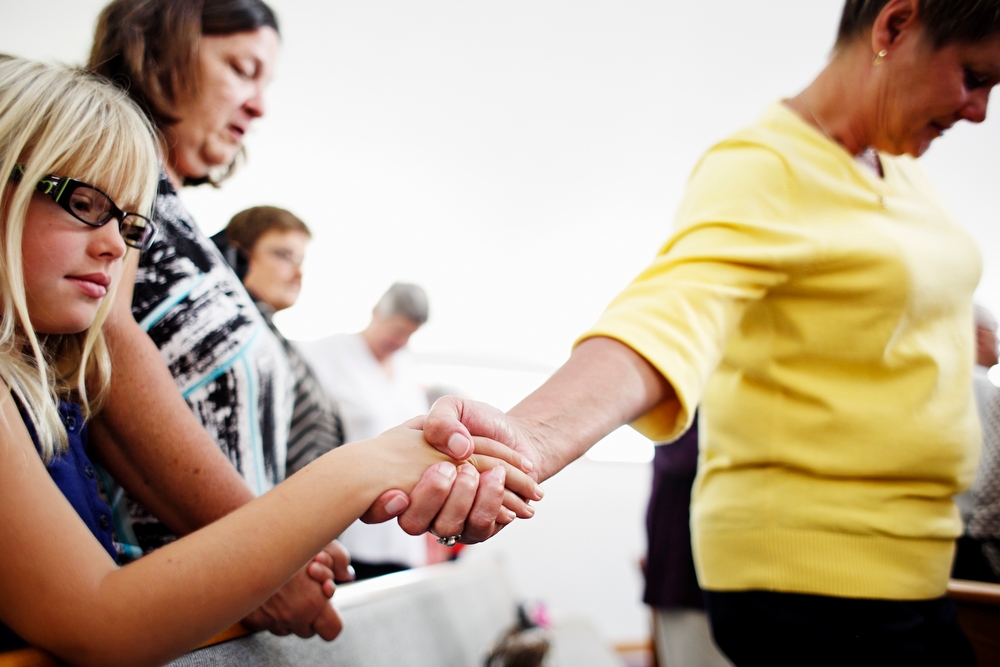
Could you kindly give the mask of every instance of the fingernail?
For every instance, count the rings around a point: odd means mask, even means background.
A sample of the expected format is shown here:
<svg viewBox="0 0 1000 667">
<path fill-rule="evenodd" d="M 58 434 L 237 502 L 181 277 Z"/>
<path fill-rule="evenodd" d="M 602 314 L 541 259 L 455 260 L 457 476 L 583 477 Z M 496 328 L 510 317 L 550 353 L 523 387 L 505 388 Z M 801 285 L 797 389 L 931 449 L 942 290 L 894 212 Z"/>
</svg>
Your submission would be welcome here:
<svg viewBox="0 0 1000 667">
<path fill-rule="evenodd" d="M 477 469 L 473 465 L 469 464 L 464 464 L 458 468 L 458 473 L 468 476 L 474 476 L 478 474 Z"/>
<path fill-rule="evenodd" d="M 471 444 L 467 438 L 458 433 L 455 433 L 449 438 L 447 447 L 448 451 L 453 458 L 460 459 L 465 458 L 468 454 Z"/>
<path fill-rule="evenodd" d="M 496 466 L 491 472 L 501 485 L 504 484 L 506 476 L 506 469 L 502 466 Z"/>
<path fill-rule="evenodd" d="M 408 506 L 408 499 L 404 496 L 395 496 L 387 502 L 385 508 L 388 513 L 393 516 L 397 516 L 403 512 Z"/>
<path fill-rule="evenodd" d="M 529 516 L 529 517 L 533 517 L 535 513 L 535 508 L 529 505 L 526 505 L 526 511 Z"/>
<path fill-rule="evenodd" d="M 347 570 L 349 577 L 349 581 L 354 581 L 356 578 L 356 574 L 355 570 L 352 565 L 348 565 Z"/>
<path fill-rule="evenodd" d="M 450 482 L 456 478 L 457 474 L 457 469 L 453 464 L 446 462 L 441 462 L 437 464 L 437 472 Z"/>
<path fill-rule="evenodd" d="M 503 508 L 505 512 L 507 517 L 510 521 L 514 521 L 517 517 L 516 513 L 514 511 L 507 508 Z"/>
<path fill-rule="evenodd" d="M 522 461 L 521 466 L 522 470 L 526 472 L 530 472 L 534 467 L 532 462 L 526 457 L 522 457 Z"/>
<path fill-rule="evenodd" d="M 540 500 L 544 497 L 545 493 L 542 487 L 536 484 L 534 488 L 535 496 L 536 496 L 535 500 Z"/>
</svg>

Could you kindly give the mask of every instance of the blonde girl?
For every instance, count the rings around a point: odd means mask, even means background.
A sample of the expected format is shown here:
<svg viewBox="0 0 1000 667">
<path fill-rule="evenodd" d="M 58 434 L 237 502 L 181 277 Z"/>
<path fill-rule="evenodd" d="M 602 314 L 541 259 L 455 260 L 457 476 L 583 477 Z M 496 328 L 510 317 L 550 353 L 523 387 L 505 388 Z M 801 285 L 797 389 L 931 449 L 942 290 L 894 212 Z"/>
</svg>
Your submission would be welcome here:
<svg viewBox="0 0 1000 667">
<path fill-rule="evenodd" d="M 390 488 L 409 491 L 429 466 L 453 482 L 456 464 L 424 443 L 418 422 L 398 427 L 370 442 L 340 447 L 266 494 L 217 522 L 120 569 L 115 563 L 105 507 L 100 501 L 85 450 L 85 421 L 101 407 L 111 370 L 101 328 L 122 271 L 122 259 L 129 247 L 141 248 L 151 234 L 151 225 L 141 212 L 149 210 L 159 173 L 151 129 L 133 104 L 113 88 L 83 73 L 0 55 L 0 274 L 2 297 L 0 343 L 0 640 L 9 646 L 18 639 L 42 647 L 71 664 L 160 665 L 189 650 L 249 613 Z M 502 467 L 489 474 L 504 476 Z"/>
</svg>

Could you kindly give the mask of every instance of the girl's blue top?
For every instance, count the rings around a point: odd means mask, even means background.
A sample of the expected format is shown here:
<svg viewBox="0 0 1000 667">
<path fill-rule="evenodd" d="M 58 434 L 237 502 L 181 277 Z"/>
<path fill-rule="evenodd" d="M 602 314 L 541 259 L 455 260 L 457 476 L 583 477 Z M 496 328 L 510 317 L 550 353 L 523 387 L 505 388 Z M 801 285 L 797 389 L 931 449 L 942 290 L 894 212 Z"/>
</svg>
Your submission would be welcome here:
<svg viewBox="0 0 1000 667">
<path fill-rule="evenodd" d="M 47 469 L 52 479 L 89 529 L 114 561 L 118 562 L 118 554 L 112 540 L 112 520 L 110 508 L 100 497 L 97 480 L 97 473 L 86 452 L 87 433 L 80 406 L 74 403 L 64 402 L 59 404 L 59 413 L 67 433 L 69 446 L 67 451 L 49 463 Z M 0 651 L 9 650 L 26 646 L 20 638 L 0 623 Z M 36 430 L 16 396 L 15 402 L 35 446 L 39 452 L 40 446 Z M 66 554 L 70 559 L 73 554 Z"/>
</svg>

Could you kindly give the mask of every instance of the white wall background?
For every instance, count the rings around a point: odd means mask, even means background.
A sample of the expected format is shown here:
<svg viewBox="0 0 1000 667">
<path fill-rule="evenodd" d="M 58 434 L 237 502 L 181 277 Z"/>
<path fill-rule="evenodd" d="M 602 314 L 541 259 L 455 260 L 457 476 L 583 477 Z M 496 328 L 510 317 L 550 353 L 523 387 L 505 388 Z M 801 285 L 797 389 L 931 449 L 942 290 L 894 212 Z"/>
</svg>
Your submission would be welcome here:
<svg viewBox="0 0 1000 667">
<path fill-rule="evenodd" d="M 219 191 L 204 188 L 183 194 L 205 231 L 212 234 L 245 206 L 265 203 L 288 207 L 316 230 L 300 304 L 278 319 L 289 337 L 305 339 L 362 328 L 377 297 L 397 278 L 422 283 L 432 296 L 432 321 L 412 339 L 429 382 L 446 382 L 507 409 L 565 359 L 573 339 L 597 317 L 605 303 L 646 263 L 667 235 L 690 168 L 704 148 L 755 117 L 768 102 L 797 92 L 823 66 L 832 41 L 842 0 L 667 2 L 651 0 L 272 0 L 284 28 L 282 62 L 270 92 L 268 113 L 247 138 L 251 164 Z M 558 611 L 581 610 L 596 616 L 605 635 L 621 641 L 647 634 L 634 567 L 642 546 L 640 528 L 648 471 L 640 465 L 585 462 L 552 480 L 537 518 L 478 549 L 506 551 L 524 594 L 547 600 Z M 948 205 L 979 241 L 987 263 L 979 299 L 1000 313 L 998 217 L 1000 210 L 1000 124 L 993 118 L 980 127 L 958 126 L 923 159 Z M 102 0 L 0 1 L 0 50 L 44 60 L 83 61 Z"/>
</svg>

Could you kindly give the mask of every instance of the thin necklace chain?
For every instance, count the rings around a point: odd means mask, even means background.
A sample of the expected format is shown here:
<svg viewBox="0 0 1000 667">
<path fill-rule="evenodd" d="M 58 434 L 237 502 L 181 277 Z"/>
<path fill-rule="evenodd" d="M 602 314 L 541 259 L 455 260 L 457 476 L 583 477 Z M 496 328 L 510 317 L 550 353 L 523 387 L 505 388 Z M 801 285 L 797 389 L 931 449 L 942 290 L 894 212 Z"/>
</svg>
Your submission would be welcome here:
<svg viewBox="0 0 1000 667">
<path fill-rule="evenodd" d="M 859 154 L 854 156 L 855 160 L 858 161 L 866 167 L 874 171 L 880 178 L 884 178 L 884 172 L 882 168 L 881 161 L 876 150 L 872 147 L 868 146 Z M 813 122 L 830 141 L 839 145 L 843 146 L 843 144 L 834 138 L 815 114 L 803 95 L 799 97 L 805 111 L 808 113 Z M 885 201 L 883 196 L 880 192 L 875 191 L 881 206 L 885 209 Z"/>
</svg>

